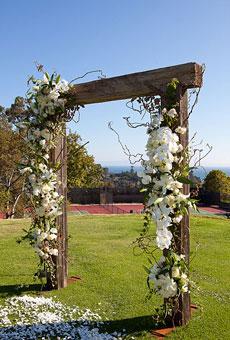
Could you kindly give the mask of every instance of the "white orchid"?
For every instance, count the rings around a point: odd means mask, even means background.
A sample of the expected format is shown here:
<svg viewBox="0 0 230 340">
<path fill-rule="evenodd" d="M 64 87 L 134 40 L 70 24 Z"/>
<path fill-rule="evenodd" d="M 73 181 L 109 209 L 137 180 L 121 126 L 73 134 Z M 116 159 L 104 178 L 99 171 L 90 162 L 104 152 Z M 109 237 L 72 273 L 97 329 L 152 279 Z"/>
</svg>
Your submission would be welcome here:
<svg viewBox="0 0 230 340">
<path fill-rule="evenodd" d="M 140 175 L 142 182 L 147 188 L 148 195 L 146 205 L 147 211 L 155 222 L 156 226 L 156 244 L 161 250 L 170 249 L 169 258 L 171 253 L 173 236 L 173 228 L 182 221 L 183 215 L 180 211 L 184 207 L 188 208 L 192 205 L 189 200 L 189 195 L 182 194 L 183 184 L 177 179 L 182 176 L 180 169 L 175 171 L 174 163 L 178 169 L 184 160 L 183 147 L 180 143 L 180 139 L 178 134 L 182 135 L 186 133 L 187 128 L 179 126 L 174 131 L 168 126 L 161 126 L 162 119 L 166 115 L 173 119 L 179 116 L 174 107 L 169 110 L 163 108 L 161 117 L 160 115 L 151 117 L 151 130 L 148 131 L 149 136 L 146 146 L 146 154 L 148 159 L 142 162 L 144 169 L 143 173 Z M 180 261 L 184 261 L 183 255 L 178 255 L 174 253 L 175 264 L 171 269 L 166 265 L 167 270 L 163 268 L 165 259 L 160 263 L 155 264 L 150 270 L 149 279 L 153 281 L 157 292 L 165 298 L 175 297 L 180 289 L 180 293 L 188 291 L 188 279 L 185 273 L 180 268 Z M 180 286 L 177 284 L 180 280 Z"/>
<path fill-rule="evenodd" d="M 160 248 L 161 250 L 168 249 L 169 249 L 173 235 L 172 234 L 167 228 L 162 228 L 164 229 L 158 229 L 157 232 L 156 242 L 159 249 Z"/>
</svg>

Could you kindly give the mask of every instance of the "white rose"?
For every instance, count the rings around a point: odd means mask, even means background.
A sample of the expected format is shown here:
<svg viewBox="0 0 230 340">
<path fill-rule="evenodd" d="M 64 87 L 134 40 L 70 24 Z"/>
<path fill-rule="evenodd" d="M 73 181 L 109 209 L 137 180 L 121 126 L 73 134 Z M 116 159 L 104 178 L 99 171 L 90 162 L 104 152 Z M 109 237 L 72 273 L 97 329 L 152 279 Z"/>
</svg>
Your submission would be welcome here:
<svg viewBox="0 0 230 340">
<path fill-rule="evenodd" d="M 60 95 L 56 90 L 52 90 L 52 92 L 51 90 L 48 96 L 47 97 L 51 100 L 55 100 L 53 101 L 57 100 Z"/>
<path fill-rule="evenodd" d="M 187 129 L 184 127 L 178 126 L 175 130 L 176 133 L 182 134 L 182 135 L 186 133 Z"/>
<path fill-rule="evenodd" d="M 33 189 L 33 191 L 32 191 L 34 196 L 39 196 L 40 192 L 41 194 L 40 188 L 35 186 Z"/>
<path fill-rule="evenodd" d="M 188 292 L 188 286 L 187 285 L 183 285 L 181 289 L 182 294 L 183 293 Z"/>
<path fill-rule="evenodd" d="M 49 253 L 52 255 L 57 256 L 58 256 L 58 249 L 50 249 Z"/>
<path fill-rule="evenodd" d="M 53 240 L 57 239 L 57 235 L 55 234 L 49 234 L 47 238 L 49 240 Z"/>
<path fill-rule="evenodd" d="M 140 176 L 139 174 L 139 177 L 142 177 L 141 180 L 144 185 L 148 185 L 151 181 L 151 176 L 147 175 L 143 172 Z"/>
<path fill-rule="evenodd" d="M 29 177 L 30 184 L 31 183 L 35 183 L 36 181 L 36 176 L 33 174 L 32 173 Z"/>
<path fill-rule="evenodd" d="M 172 163 L 170 162 L 166 162 L 165 165 L 163 165 L 159 167 L 160 171 L 165 172 L 170 172 L 168 171 L 172 170 Z"/>
<path fill-rule="evenodd" d="M 53 198 L 55 198 L 59 197 L 59 196 L 58 192 L 54 191 L 53 194 Z"/>
<path fill-rule="evenodd" d="M 174 118 L 178 115 L 175 109 L 173 108 L 171 109 L 167 112 L 167 114 L 168 116 Z"/>
<path fill-rule="evenodd" d="M 30 167 L 26 167 L 20 170 L 21 175 L 22 174 L 25 174 L 27 172 L 32 173 L 32 169 Z"/>
<path fill-rule="evenodd" d="M 50 202 L 49 198 L 44 198 L 46 199 L 43 199 L 41 203 L 42 205 L 42 207 L 47 208 L 49 207 Z"/>
<path fill-rule="evenodd" d="M 169 147 L 169 151 L 174 154 L 178 151 L 179 147 L 180 146 L 176 143 L 178 142 L 171 141 L 171 143 L 170 141 L 168 145 Z"/>
<path fill-rule="evenodd" d="M 57 228 L 51 228 L 50 231 L 50 233 L 55 233 L 53 234 L 57 233 Z"/>
<path fill-rule="evenodd" d="M 180 152 L 184 149 L 182 145 L 180 143 L 178 146 L 178 152 Z"/>
<path fill-rule="evenodd" d="M 181 274 L 181 279 L 184 284 L 186 284 L 188 282 L 188 278 L 186 274 L 184 273 Z"/>
<path fill-rule="evenodd" d="M 177 224 L 178 223 L 180 223 L 183 217 L 182 215 L 179 215 L 173 218 L 173 222 Z"/>
<path fill-rule="evenodd" d="M 45 140 L 49 140 L 51 135 L 48 129 L 43 129 L 40 134 L 41 134 L 41 135 Z"/>
<path fill-rule="evenodd" d="M 41 139 L 39 143 L 43 148 L 46 144 L 46 140 L 45 139 Z"/>
<path fill-rule="evenodd" d="M 173 266 L 172 269 L 172 276 L 173 278 L 177 278 L 180 277 L 180 271 L 178 267 Z"/>
<path fill-rule="evenodd" d="M 62 79 L 56 86 L 56 87 L 59 91 L 63 93 L 63 92 L 67 92 L 69 90 L 70 86 L 68 82 L 66 80 Z"/>
<path fill-rule="evenodd" d="M 43 157 L 47 160 L 49 159 L 49 154 L 45 154 Z"/>
<path fill-rule="evenodd" d="M 53 189 L 51 185 L 47 184 L 45 184 L 42 186 L 42 190 L 43 194 L 47 194 L 48 193 Z"/>
<path fill-rule="evenodd" d="M 167 195 L 165 198 L 165 203 L 169 205 L 171 207 L 173 207 L 175 203 L 175 196 L 171 195 Z"/>
<path fill-rule="evenodd" d="M 41 170 L 43 172 L 47 171 L 47 166 L 45 164 L 41 163 L 38 165 L 39 170 Z"/>
</svg>

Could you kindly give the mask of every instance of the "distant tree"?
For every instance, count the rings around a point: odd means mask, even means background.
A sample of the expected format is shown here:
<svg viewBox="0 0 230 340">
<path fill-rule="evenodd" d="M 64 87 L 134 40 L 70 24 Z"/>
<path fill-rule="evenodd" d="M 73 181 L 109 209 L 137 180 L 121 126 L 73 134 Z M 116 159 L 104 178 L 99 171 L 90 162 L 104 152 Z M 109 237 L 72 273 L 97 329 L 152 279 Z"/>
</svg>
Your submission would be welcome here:
<svg viewBox="0 0 230 340">
<path fill-rule="evenodd" d="M 219 170 L 213 170 L 209 172 L 204 181 L 203 188 L 205 191 L 210 192 L 221 193 L 225 192 L 230 189 L 230 182 L 229 178 L 223 171 Z"/>
<path fill-rule="evenodd" d="M 24 210 L 24 203 L 23 205 L 24 195 L 23 191 L 24 189 L 24 177 L 20 173 L 18 169 L 18 164 L 21 160 L 27 149 L 24 141 L 22 137 L 13 127 L 7 118 L 5 111 L 1 106 L 0 119 L 0 210 L 6 214 L 6 218 L 12 218 L 16 215 L 22 213 Z"/>
<path fill-rule="evenodd" d="M 221 191 L 222 194 L 226 195 L 230 195 L 230 176 L 227 176 L 226 184 Z"/>
<path fill-rule="evenodd" d="M 89 155 L 86 148 L 86 144 L 82 144 L 81 138 L 78 134 L 74 133 L 70 133 L 67 137 L 68 158 L 67 163 L 67 184 L 68 188 L 76 187 L 81 188 L 95 188 L 101 186 L 103 178 L 104 171 L 100 164 L 96 164 L 93 156 Z"/>
<path fill-rule="evenodd" d="M 28 110 L 25 99 L 23 97 L 17 96 L 19 97 L 16 97 L 13 104 L 11 104 L 10 108 L 5 109 L 4 111 L 4 115 L 8 122 L 14 124 L 22 121 L 26 118 L 32 114 L 28 111 Z"/>
<path fill-rule="evenodd" d="M 18 169 L 18 163 L 20 163 L 23 157 L 28 151 L 23 138 L 13 126 L 17 123 L 21 121 L 30 114 L 22 97 L 17 97 L 11 107 L 6 109 L 0 106 L 0 210 L 6 214 L 6 218 L 14 217 L 17 211 L 17 207 L 20 207 L 21 212 L 25 211 L 22 202 L 25 198 L 23 193 L 24 183 L 24 178 L 20 173 Z M 93 156 L 89 155 L 85 146 L 87 144 L 82 144 L 81 137 L 77 134 L 71 133 L 67 136 L 68 154 L 67 166 L 68 170 L 68 180 L 67 178 L 68 187 L 91 188 L 99 187 L 102 183 L 104 172 L 102 167 L 98 164 L 96 164 Z"/>
</svg>

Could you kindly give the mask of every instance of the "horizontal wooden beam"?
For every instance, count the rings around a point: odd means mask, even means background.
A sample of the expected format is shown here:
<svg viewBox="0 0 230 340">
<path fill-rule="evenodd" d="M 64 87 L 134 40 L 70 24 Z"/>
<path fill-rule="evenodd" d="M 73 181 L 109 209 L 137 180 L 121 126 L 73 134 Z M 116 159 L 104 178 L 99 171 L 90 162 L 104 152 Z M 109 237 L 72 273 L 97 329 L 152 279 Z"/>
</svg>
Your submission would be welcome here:
<svg viewBox="0 0 230 340">
<path fill-rule="evenodd" d="M 105 78 L 98 80 L 74 85 L 70 92 L 71 104 L 80 104 L 82 105 L 96 103 L 133 98 L 141 96 L 158 95 L 165 91 L 166 86 L 173 78 L 177 78 L 184 87 L 185 88 L 193 88 L 202 86 L 202 66 L 192 62 L 189 63 L 142 72 L 134 73 L 116 77 L 109 78 Z"/>
</svg>

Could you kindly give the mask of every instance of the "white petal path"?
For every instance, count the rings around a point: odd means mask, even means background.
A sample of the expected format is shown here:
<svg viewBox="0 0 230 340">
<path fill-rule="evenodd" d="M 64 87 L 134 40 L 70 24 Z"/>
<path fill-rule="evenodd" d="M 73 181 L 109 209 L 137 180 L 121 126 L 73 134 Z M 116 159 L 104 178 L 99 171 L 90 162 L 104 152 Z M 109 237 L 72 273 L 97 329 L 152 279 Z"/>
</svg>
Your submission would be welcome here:
<svg viewBox="0 0 230 340">
<path fill-rule="evenodd" d="M 110 334 L 106 332 L 102 333 L 100 331 L 100 327 L 104 324 L 101 320 L 101 316 L 88 309 L 83 310 L 76 306 L 72 307 L 62 304 L 62 303 L 51 298 L 46 298 L 41 296 L 36 297 L 25 295 L 23 296 L 17 296 L 6 299 L 5 302 L 0 311 L 0 340 L 35 340 L 39 339 L 43 340 L 56 339 L 60 340 L 79 339 L 105 340 L 122 339 L 126 336 L 125 335 L 117 332 Z"/>
</svg>

